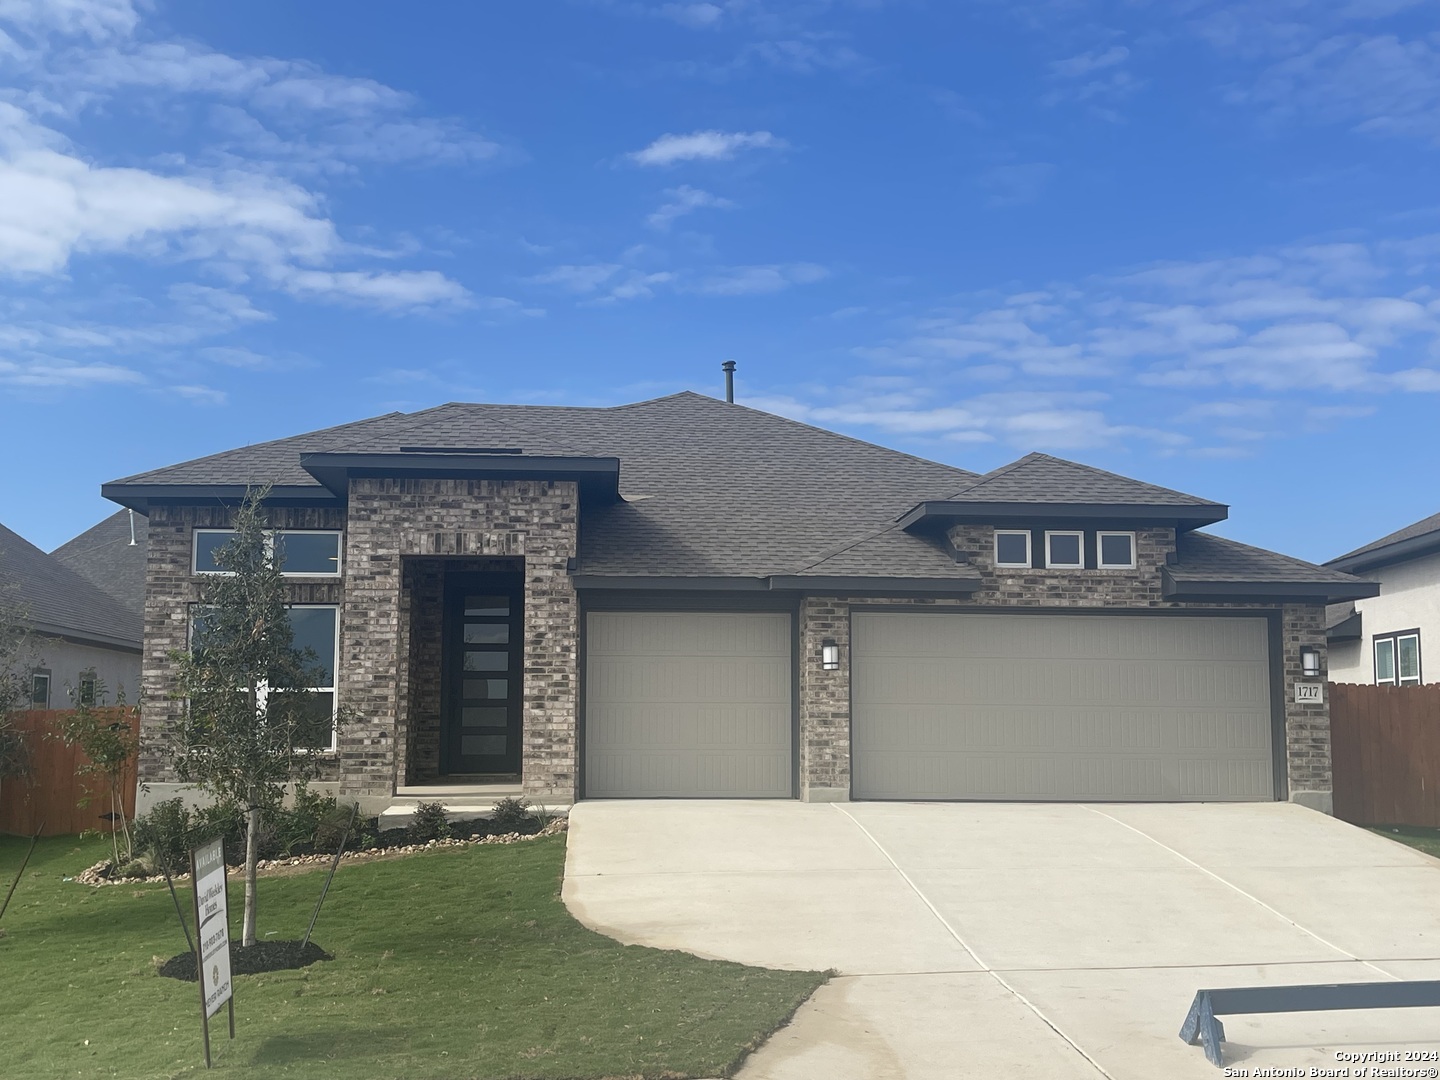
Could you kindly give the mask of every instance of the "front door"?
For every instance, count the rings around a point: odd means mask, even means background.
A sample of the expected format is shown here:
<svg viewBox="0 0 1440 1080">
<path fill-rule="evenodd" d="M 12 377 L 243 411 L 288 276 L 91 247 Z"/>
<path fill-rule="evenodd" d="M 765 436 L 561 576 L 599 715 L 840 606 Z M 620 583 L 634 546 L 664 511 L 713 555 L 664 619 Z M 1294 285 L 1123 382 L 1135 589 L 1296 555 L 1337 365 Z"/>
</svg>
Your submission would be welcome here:
<svg viewBox="0 0 1440 1080">
<path fill-rule="evenodd" d="M 519 574 L 450 575 L 446 585 L 442 675 L 441 773 L 448 774 L 520 774 L 521 702 L 523 671 L 522 614 L 522 579 Z"/>
</svg>

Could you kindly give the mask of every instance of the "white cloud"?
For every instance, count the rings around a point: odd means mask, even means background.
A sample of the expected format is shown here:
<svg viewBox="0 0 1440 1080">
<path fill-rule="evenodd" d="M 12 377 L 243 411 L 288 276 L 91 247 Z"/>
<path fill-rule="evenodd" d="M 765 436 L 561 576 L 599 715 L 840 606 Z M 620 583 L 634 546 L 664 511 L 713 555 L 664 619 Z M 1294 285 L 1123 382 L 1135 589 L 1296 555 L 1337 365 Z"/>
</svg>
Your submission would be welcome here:
<svg viewBox="0 0 1440 1080">
<path fill-rule="evenodd" d="M 616 275 L 623 268 L 617 263 L 593 263 L 591 264 L 569 264 L 557 266 L 527 279 L 531 283 L 545 285 L 555 285 L 576 293 L 588 293 L 593 292 Z"/>
<path fill-rule="evenodd" d="M 782 149 L 788 144 L 767 131 L 745 132 L 726 132 L 715 130 L 703 130 L 685 134 L 664 134 L 643 149 L 627 155 L 630 160 L 642 166 L 669 166 L 680 162 L 697 160 L 708 161 L 730 159 L 743 150 L 758 149 Z"/>
<path fill-rule="evenodd" d="M 691 28 L 710 28 L 715 26 L 721 21 L 725 10 L 713 3 L 665 3 L 660 6 L 659 12 L 662 17 Z"/>
<path fill-rule="evenodd" d="M 70 36 L 84 36 L 96 42 L 132 33 L 138 24 L 139 17 L 131 0 L 0 0 L 0 22 L 9 23 L 28 35 L 43 36 L 52 33 Z"/>
<path fill-rule="evenodd" d="M 699 209 L 732 209 L 736 204 L 730 200 L 687 185 L 665 191 L 666 201 L 647 217 L 647 223 L 653 228 L 664 231 L 669 229 L 674 221 Z"/>
<path fill-rule="evenodd" d="M 693 291 L 714 296 L 738 296 L 779 292 L 798 284 L 810 284 L 824 279 L 829 273 L 826 268 L 812 263 L 796 263 L 729 267 L 718 270 L 707 275 L 695 285 Z"/>
<path fill-rule="evenodd" d="M 1122 63 L 1129 57 L 1129 51 L 1125 46 L 1116 45 L 1104 50 L 1094 50 L 1064 59 L 1052 62 L 1050 68 L 1052 75 L 1062 78 L 1079 78 Z"/>
<path fill-rule="evenodd" d="M 53 357 L 22 362 L 0 358 L 0 384 L 31 389 L 57 389 L 86 388 L 103 385 L 138 384 L 146 381 L 140 372 L 122 366 L 106 363 L 81 364 Z"/>
</svg>

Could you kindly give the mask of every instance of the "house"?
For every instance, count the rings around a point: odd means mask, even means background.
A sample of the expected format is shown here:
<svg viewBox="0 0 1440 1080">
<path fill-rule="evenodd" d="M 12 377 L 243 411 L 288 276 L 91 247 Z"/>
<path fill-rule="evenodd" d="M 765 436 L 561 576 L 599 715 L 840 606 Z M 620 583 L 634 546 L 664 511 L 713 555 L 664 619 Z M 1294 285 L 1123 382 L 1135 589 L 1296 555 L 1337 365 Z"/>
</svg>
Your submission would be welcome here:
<svg viewBox="0 0 1440 1080">
<path fill-rule="evenodd" d="M 1390 685 L 1416 685 L 1426 682 L 1423 644 L 1440 642 L 1440 514 L 1434 514 L 1328 562 L 1329 568 L 1363 575 L 1380 583 L 1382 594 L 1332 606 L 1327 621 L 1331 680 L 1339 682 Z"/>
<path fill-rule="evenodd" d="M 742 796 L 810 799 L 1292 800 L 1328 810 L 1331 786 L 1327 703 L 1312 689 L 1324 678 L 1325 604 L 1375 595 L 1373 583 L 1201 531 L 1228 516 L 1224 505 L 1037 453 L 983 476 L 690 392 L 612 408 L 462 404 L 388 415 L 213 455 L 104 484 L 104 496 L 149 517 L 141 777 L 151 801 L 178 791 L 157 748 L 178 715 L 171 652 L 186 645 L 190 615 L 247 485 L 273 484 L 268 507 L 289 587 L 297 639 L 325 658 L 325 693 L 361 717 L 318 745 L 330 783 L 372 810 L 420 784 L 521 782 L 525 795 L 555 806 L 577 798 Z"/>
<path fill-rule="evenodd" d="M 139 692 L 143 619 L 139 606 L 129 606 L 90 581 L 60 559 L 47 553 L 0 525 L 0 584 L 18 606 L 31 633 L 31 708 L 70 708 L 74 697 L 93 702 L 99 686 L 105 687 L 111 702 L 122 690 L 132 702 Z"/>
<path fill-rule="evenodd" d="M 122 509 L 50 552 L 53 557 L 111 596 L 139 617 L 143 617 L 144 603 L 148 520 L 132 510 Z"/>
</svg>

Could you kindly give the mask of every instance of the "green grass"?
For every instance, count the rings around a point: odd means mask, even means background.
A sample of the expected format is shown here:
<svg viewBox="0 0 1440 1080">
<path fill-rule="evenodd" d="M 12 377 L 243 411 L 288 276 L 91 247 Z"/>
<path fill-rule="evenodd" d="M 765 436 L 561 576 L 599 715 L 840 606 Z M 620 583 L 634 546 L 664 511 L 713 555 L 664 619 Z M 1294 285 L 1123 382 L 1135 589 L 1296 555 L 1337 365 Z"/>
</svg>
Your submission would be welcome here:
<svg viewBox="0 0 1440 1080">
<path fill-rule="evenodd" d="M 296 971 L 236 978 L 236 1040 L 226 1040 L 223 1010 L 215 1024 L 216 1070 L 254 1077 L 417 1078 L 580 1078 L 726 1075 L 824 981 L 821 973 L 774 971 L 618 943 L 572 920 L 559 898 L 564 836 L 511 845 L 449 849 L 386 862 L 346 866 L 338 873 L 314 936 L 336 959 Z M 196 986 L 156 976 L 153 964 L 186 948 L 164 884 L 91 888 L 61 880 L 103 857 L 109 844 L 68 837 L 41 841 L 3 921 L 0 959 L 0 1075 L 28 1078 L 169 1077 L 204 1073 Z M 260 880 L 259 934 L 300 938 L 323 879 L 318 872 Z M 28 841 L 0 836 L 0 890 L 9 886 Z M 232 882 L 232 927 L 238 927 L 241 889 Z"/>
<path fill-rule="evenodd" d="M 1431 856 L 1440 858 L 1440 829 L 1414 826 L 1372 826 L 1371 830 L 1390 839 L 1406 844 Z"/>
</svg>

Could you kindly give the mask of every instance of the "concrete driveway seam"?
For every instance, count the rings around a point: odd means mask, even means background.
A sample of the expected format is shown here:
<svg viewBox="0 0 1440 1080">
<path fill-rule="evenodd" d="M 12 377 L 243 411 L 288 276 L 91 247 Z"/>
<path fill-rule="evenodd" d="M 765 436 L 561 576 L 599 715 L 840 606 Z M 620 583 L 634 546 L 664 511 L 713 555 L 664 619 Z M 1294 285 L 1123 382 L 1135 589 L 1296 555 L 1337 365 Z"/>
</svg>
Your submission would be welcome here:
<svg viewBox="0 0 1440 1080">
<path fill-rule="evenodd" d="M 1399 980 L 1396 976 L 1368 960 L 1364 960 L 1323 937 L 1249 892 L 1144 831 L 1091 805 L 1082 804 L 1084 809 L 1107 819 L 1135 833 L 1161 848 L 1262 908 L 1324 946 L 1331 949 L 1350 960 L 1363 964 L 1388 979 Z"/>
<path fill-rule="evenodd" d="M 836 810 L 850 820 L 884 858 L 953 939 L 974 961 L 981 970 L 1060 1038 L 1101 1076 L 1109 1080 L 1115 1080 L 1113 1075 L 1072 1039 L 1036 1005 L 979 956 L 870 831 L 839 803 L 833 805 Z"/>
</svg>

